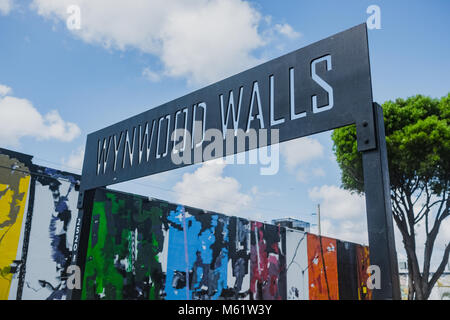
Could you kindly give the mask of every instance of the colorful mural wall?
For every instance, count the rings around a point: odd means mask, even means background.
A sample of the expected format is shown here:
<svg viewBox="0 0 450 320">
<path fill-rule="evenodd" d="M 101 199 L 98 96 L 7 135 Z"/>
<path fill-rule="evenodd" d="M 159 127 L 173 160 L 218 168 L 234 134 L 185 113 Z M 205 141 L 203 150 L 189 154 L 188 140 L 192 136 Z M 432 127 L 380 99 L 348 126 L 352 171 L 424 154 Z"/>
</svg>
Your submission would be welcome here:
<svg viewBox="0 0 450 320">
<path fill-rule="evenodd" d="M 356 265 L 357 269 L 358 289 L 358 300 L 372 300 L 372 292 L 367 287 L 367 280 L 369 276 L 366 271 L 370 264 L 369 253 L 369 248 L 361 245 L 356 245 L 356 259 L 357 263 Z"/>
<path fill-rule="evenodd" d="M 78 187 L 80 183 L 80 176 L 70 173 L 39 166 L 32 163 L 32 156 L 0 149 L 0 276 L 0 299 L 26 299 L 30 300 L 57 299 L 65 299 L 67 292 L 65 281 L 65 271 L 70 260 L 75 226 L 74 219 L 78 212 L 76 207 L 78 195 Z"/>
<path fill-rule="evenodd" d="M 357 264 L 357 248 L 365 249 L 361 253 L 369 253 L 365 247 L 277 226 L 169 203 L 163 201 L 99 188 L 95 193 L 86 258 L 82 294 L 82 299 L 151 299 L 184 300 L 245 299 L 254 300 L 278 300 L 363 299 L 371 297 L 358 295 L 363 280 L 357 271 L 365 266 Z"/>
<path fill-rule="evenodd" d="M 252 300 L 286 300 L 286 261 L 285 254 L 286 250 L 285 235 L 286 229 L 281 227 L 260 223 L 262 222 L 251 222 L 251 274 L 250 291 Z"/>
<path fill-rule="evenodd" d="M 78 212 L 77 208 L 79 176 L 44 167 L 34 166 L 34 172 L 36 176 L 33 209 L 30 224 L 29 236 L 31 240 L 28 245 L 28 252 L 24 272 L 24 279 L 22 293 L 22 299 L 34 300 L 49 299 L 65 299 L 67 292 L 65 280 L 65 271 L 69 265 L 75 228 L 75 220 Z"/>
<path fill-rule="evenodd" d="M 198 209 L 174 205 L 164 202 L 98 188 L 95 195 L 91 221 L 91 229 L 87 251 L 82 294 L 82 299 L 182 299 L 197 300 L 249 298 L 249 289 L 250 233 L 249 222 L 238 218 L 206 212 Z M 232 234 L 233 244 L 229 240 L 229 234 Z"/>
<path fill-rule="evenodd" d="M 229 293 L 227 280 L 229 244 L 228 229 L 229 217 L 212 213 L 211 214 L 195 209 L 177 206 L 176 210 L 171 210 L 168 215 L 169 225 L 169 238 L 168 249 L 169 255 L 167 261 L 166 299 L 179 299 L 206 300 L 227 298 L 223 295 Z"/>
<path fill-rule="evenodd" d="M 222 300 L 265 300 L 372 299 L 366 284 L 368 276 L 365 272 L 369 264 L 369 252 L 367 247 L 307 233 L 287 228 L 175 204 L 145 197 L 106 189 L 96 189 L 91 211 L 84 216 L 90 220 L 88 240 L 79 253 L 84 256 L 81 299 Z M 66 270 L 71 260 L 80 176 L 32 164 L 32 156 L 0 149 L 0 299 L 15 299 L 58 300 L 67 298 Z"/>
<path fill-rule="evenodd" d="M 154 203 L 143 197 L 99 189 L 96 191 L 91 220 L 91 229 L 87 251 L 82 292 L 82 299 L 162 299 L 165 295 L 165 275 L 162 263 L 167 260 L 167 254 L 163 257 L 165 234 L 168 227 L 167 212 L 169 205 L 163 202 Z"/>
</svg>

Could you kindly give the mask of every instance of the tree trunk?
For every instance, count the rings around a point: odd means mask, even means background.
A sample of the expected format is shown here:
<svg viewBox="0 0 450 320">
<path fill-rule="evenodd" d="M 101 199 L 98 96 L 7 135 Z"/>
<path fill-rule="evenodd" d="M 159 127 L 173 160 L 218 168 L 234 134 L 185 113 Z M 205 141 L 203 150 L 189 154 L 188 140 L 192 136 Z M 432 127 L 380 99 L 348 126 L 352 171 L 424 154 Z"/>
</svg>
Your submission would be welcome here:
<svg viewBox="0 0 450 320">
<path fill-rule="evenodd" d="M 409 258 L 407 259 L 408 263 L 408 300 L 414 300 L 414 296 L 415 292 L 413 282 L 412 266 L 410 262 L 410 260 Z"/>
<path fill-rule="evenodd" d="M 400 190 L 399 193 L 394 193 L 392 197 L 394 218 L 398 228 L 401 233 L 405 250 L 407 255 L 408 273 L 408 300 L 426 300 L 428 299 L 435 284 L 444 271 L 450 256 L 450 242 L 446 247 L 442 260 L 438 268 L 430 279 L 430 264 L 436 238 L 443 220 L 450 216 L 450 199 L 446 198 L 444 193 L 442 202 L 436 213 L 436 220 L 431 230 L 426 229 L 426 238 L 424 254 L 423 273 L 421 272 L 417 256 L 415 225 L 424 218 L 428 227 L 428 216 L 431 206 L 427 201 L 424 208 L 426 211 L 420 216 L 416 216 L 414 210 L 414 202 L 411 201 L 411 195 L 414 193 L 409 190 Z"/>
</svg>

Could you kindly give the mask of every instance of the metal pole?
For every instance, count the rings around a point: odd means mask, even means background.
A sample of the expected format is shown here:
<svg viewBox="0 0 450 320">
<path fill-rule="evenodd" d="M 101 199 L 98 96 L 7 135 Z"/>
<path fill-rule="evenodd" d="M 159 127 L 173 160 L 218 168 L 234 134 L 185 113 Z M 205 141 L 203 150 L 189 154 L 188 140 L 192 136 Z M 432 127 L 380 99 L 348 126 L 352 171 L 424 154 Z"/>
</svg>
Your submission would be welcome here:
<svg viewBox="0 0 450 320">
<path fill-rule="evenodd" d="M 380 267 L 380 279 L 381 285 L 379 289 L 373 289 L 373 299 L 380 300 L 388 300 L 393 299 L 397 300 L 401 299 L 398 271 L 397 257 L 394 236 L 394 232 L 390 193 L 390 186 L 386 145 L 383 114 L 382 108 L 378 104 L 374 103 L 374 117 L 376 132 L 376 142 L 377 148 L 375 149 L 362 152 L 365 196 L 366 200 L 367 220 L 370 254 L 370 264 Z"/>
</svg>

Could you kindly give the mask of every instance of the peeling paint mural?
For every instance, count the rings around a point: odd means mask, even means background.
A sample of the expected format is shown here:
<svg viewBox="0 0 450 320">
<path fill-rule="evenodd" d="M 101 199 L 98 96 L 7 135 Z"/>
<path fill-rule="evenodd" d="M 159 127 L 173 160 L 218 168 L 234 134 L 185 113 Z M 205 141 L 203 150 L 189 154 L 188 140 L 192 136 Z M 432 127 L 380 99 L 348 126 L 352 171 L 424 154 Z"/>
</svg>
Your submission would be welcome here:
<svg viewBox="0 0 450 320">
<path fill-rule="evenodd" d="M 169 245 L 168 249 L 170 253 L 167 260 L 166 299 L 210 300 L 222 298 L 222 291 L 227 288 L 228 246 L 228 223 L 229 217 L 222 215 L 206 213 L 198 210 L 185 207 L 178 205 L 175 210 L 171 210 L 168 217 L 169 225 Z"/>
<path fill-rule="evenodd" d="M 162 299 L 165 295 L 164 288 L 165 276 L 162 263 L 168 256 L 162 257 L 165 238 L 164 234 L 168 227 L 165 213 L 168 209 L 168 203 L 150 201 L 146 198 L 102 189 L 97 189 L 95 195 L 91 221 L 91 229 L 87 251 L 82 294 L 82 299 Z"/>
<path fill-rule="evenodd" d="M 312 234 L 308 234 L 307 238 L 307 249 L 309 268 L 308 267 L 309 285 L 309 300 L 338 300 L 339 297 L 337 266 L 337 247 L 336 240 L 326 237 L 321 237 Z"/>
<path fill-rule="evenodd" d="M 358 300 L 358 279 L 356 261 L 356 244 L 348 242 L 341 241 L 337 240 L 337 261 L 338 273 L 339 295 L 339 300 Z"/>
<path fill-rule="evenodd" d="M 228 265 L 228 270 L 231 270 L 227 276 L 228 289 L 224 289 L 222 295 L 223 299 L 238 300 L 236 299 L 246 300 L 250 299 L 250 221 L 240 218 L 234 217 L 230 217 L 229 230 L 229 250 L 228 254 L 229 258 Z"/>
<path fill-rule="evenodd" d="M 264 224 L 260 222 L 251 222 L 251 280 L 250 285 L 251 299 L 258 300 L 286 300 L 286 268 L 285 249 L 286 245 L 285 240 L 285 228 L 279 227 L 274 225 Z"/>
<path fill-rule="evenodd" d="M 286 299 L 286 229 L 275 226 L 224 215 L 184 206 L 171 204 L 161 201 L 100 188 L 95 195 L 91 219 L 91 226 L 86 259 L 82 295 L 82 299 L 162 299 L 205 300 L 228 299 Z M 297 257 L 291 257 L 294 263 L 305 263 L 300 252 Z M 306 239 L 301 248 L 306 248 Z M 302 288 L 296 291 L 304 293 Z"/>
<path fill-rule="evenodd" d="M 308 266 L 307 245 L 307 233 L 298 231 L 297 230 L 287 229 L 286 232 L 286 245 L 287 283 L 287 300 L 309 300 Z"/>
<path fill-rule="evenodd" d="M 33 211 L 31 218 L 31 226 L 29 237 L 33 240 L 29 242 L 22 293 L 22 299 L 33 300 L 50 299 L 66 299 L 67 290 L 65 280 L 65 273 L 70 261 L 77 211 L 78 189 L 80 176 L 43 167 L 35 166 L 34 171 L 36 175 Z"/>
<path fill-rule="evenodd" d="M 356 255 L 356 245 L 321 236 L 322 248 L 318 236 L 282 227 L 225 215 L 106 189 L 97 189 L 94 198 L 89 239 L 87 250 L 82 295 L 82 299 L 145 299 L 190 300 L 244 299 L 255 300 L 317 300 L 358 299 L 358 291 Z"/>
<path fill-rule="evenodd" d="M 0 149 L 0 214 L 1 218 L 0 251 L 1 274 L 0 281 L 0 299 L 34 299 L 38 300 L 49 299 L 66 299 L 65 271 L 70 260 L 75 225 L 72 218 L 77 212 L 78 186 L 80 182 L 80 176 L 70 173 L 39 166 L 32 163 L 32 156 Z"/>
<path fill-rule="evenodd" d="M 95 191 L 90 212 L 84 216 L 90 227 L 80 252 L 84 259 L 81 299 L 218 300 L 325 300 L 332 299 L 367 300 L 372 298 L 372 293 L 367 287 L 369 256 L 368 247 L 315 235 L 292 229 L 167 202 L 142 196 L 100 188 Z M 66 271 L 71 259 L 81 176 L 32 164 L 32 157 L 0 148 L 0 299 L 58 300 L 67 298 Z"/>
<path fill-rule="evenodd" d="M 4 154 L 0 154 L 0 300 L 4 300 L 8 299 L 13 279 L 20 265 L 21 255 L 20 257 L 21 247 L 21 232 L 23 227 L 24 215 L 26 211 L 27 202 L 30 184 L 30 173 L 29 164 L 24 163 L 15 157 Z M 15 296 L 15 292 L 11 293 Z"/>
<path fill-rule="evenodd" d="M 358 300 L 372 300 L 372 291 L 367 288 L 367 280 L 369 276 L 367 273 L 367 269 L 370 264 L 369 253 L 369 248 L 365 246 L 360 245 L 356 245 L 356 265 L 357 269 L 358 287 Z"/>
</svg>

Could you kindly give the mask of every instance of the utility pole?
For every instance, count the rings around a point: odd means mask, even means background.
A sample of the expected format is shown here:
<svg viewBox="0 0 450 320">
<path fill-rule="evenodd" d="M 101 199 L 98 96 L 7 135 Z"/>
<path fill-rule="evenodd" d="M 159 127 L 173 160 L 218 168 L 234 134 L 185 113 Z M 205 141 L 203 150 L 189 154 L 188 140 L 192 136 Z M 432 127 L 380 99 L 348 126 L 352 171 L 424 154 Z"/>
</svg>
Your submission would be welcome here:
<svg viewBox="0 0 450 320">
<path fill-rule="evenodd" d="M 320 216 L 320 204 L 318 204 L 317 207 L 318 224 L 318 235 L 321 236 L 321 231 Z"/>
</svg>

